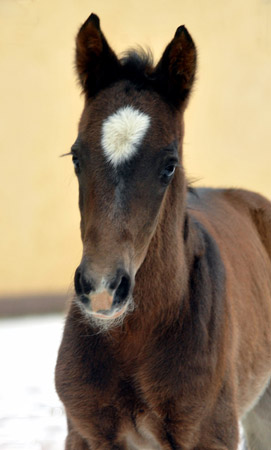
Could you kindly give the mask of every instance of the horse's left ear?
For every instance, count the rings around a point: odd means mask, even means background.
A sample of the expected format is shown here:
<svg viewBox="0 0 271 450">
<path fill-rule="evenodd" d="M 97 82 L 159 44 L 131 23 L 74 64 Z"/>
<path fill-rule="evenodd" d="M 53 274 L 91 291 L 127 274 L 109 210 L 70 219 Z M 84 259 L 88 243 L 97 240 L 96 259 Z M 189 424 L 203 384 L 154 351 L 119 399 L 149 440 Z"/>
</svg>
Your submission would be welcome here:
<svg viewBox="0 0 271 450">
<path fill-rule="evenodd" d="M 81 27 L 76 38 L 76 67 L 80 82 L 87 97 L 92 97 L 101 89 L 117 79 L 120 69 L 120 62 L 115 54 L 108 44 L 100 28 L 100 21 L 97 15 L 91 14 L 84 24 Z"/>
<path fill-rule="evenodd" d="M 177 108 L 181 107 L 185 107 L 194 81 L 196 69 L 197 54 L 195 45 L 185 26 L 180 26 L 177 30 L 173 39 L 168 45 L 154 71 L 154 80 L 158 90 L 160 90 Z"/>
</svg>

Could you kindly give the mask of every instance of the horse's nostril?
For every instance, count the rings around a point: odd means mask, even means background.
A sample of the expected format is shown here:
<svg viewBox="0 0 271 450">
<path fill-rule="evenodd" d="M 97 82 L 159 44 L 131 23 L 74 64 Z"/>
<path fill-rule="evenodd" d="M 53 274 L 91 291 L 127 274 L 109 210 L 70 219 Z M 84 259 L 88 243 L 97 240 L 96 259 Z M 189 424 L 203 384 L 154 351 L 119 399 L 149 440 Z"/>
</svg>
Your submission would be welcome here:
<svg viewBox="0 0 271 450">
<path fill-rule="evenodd" d="M 76 293 L 79 297 L 80 294 L 81 296 L 83 292 L 80 280 L 81 280 L 81 270 L 80 266 L 76 269 L 74 279 L 74 285 Z"/>
<path fill-rule="evenodd" d="M 130 292 L 131 284 L 131 280 L 129 275 L 128 274 L 124 274 L 126 275 L 123 275 L 120 281 L 120 283 L 117 289 L 115 294 L 114 301 L 115 304 L 122 303 L 128 296 Z"/>
<path fill-rule="evenodd" d="M 85 275 L 81 275 L 81 284 L 83 289 L 83 293 L 87 295 L 93 290 L 93 287 L 90 281 L 85 277 L 83 276 Z"/>
<path fill-rule="evenodd" d="M 76 269 L 76 270 L 74 278 L 74 283 L 76 294 L 79 296 L 84 294 L 87 295 L 93 290 L 93 287 L 91 283 L 84 275 L 80 266 Z"/>
</svg>

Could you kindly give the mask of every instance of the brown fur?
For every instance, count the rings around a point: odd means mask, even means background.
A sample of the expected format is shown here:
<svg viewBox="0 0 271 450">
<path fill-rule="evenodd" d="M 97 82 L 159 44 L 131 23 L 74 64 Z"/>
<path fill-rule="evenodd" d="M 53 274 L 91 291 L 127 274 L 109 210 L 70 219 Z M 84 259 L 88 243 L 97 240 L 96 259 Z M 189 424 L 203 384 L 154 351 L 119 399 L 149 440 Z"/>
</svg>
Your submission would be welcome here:
<svg viewBox="0 0 271 450">
<path fill-rule="evenodd" d="M 82 172 L 77 171 L 80 195 L 81 229 L 84 251 L 76 286 L 78 293 L 70 306 L 56 368 L 56 387 L 67 413 L 69 430 L 65 450 L 122 450 L 127 449 L 236 450 L 238 445 L 238 421 L 243 418 L 249 449 L 268 450 L 269 428 L 263 424 L 258 437 L 254 417 L 261 422 L 261 412 L 271 415 L 267 399 L 271 392 L 267 388 L 271 374 L 271 204 L 260 195 L 243 190 L 188 190 L 182 163 L 183 114 L 195 75 L 196 51 L 192 39 L 184 27 L 179 28 L 157 66 L 152 69 L 134 56 L 122 62 L 116 59 L 101 33 L 97 17 L 92 15 L 79 32 L 77 39 L 77 68 L 87 99 L 79 127 L 79 139 L 73 152 L 80 161 Z M 116 172 L 105 163 L 100 144 L 101 124 L 106 117 L 127 103 L 151 116 L 151 129 L 134 159 Z M 122 322 L 105 330 L 90 319 L 81 303 L 82 272 L 86 273 L 90 295 L 101 275 L 115 277 L 119 261 L 131 280 L 134 310 L 124 316 Z M 179 163 L 170 183 L 163 187 L 156 177 L 156 164 L 168 165 L 168 155 L 174 155 L 177 147 Z M 112 76 L 102 68 L 112 65 Z"/>
</svg>

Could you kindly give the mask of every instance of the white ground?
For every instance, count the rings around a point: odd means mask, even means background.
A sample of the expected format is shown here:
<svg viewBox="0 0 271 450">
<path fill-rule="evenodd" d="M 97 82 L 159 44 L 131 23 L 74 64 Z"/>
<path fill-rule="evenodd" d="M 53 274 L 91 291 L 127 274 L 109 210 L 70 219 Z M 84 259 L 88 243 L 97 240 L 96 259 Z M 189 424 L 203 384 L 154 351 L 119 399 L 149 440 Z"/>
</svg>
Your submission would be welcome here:
<svg viewBox="0 0 271 450">
<path fill-rule="evenodd" d="M 66 423 L 63 408 L 56 394 L 54 386 L 54 370 L 57 353 L 63 328 L 63 318 L 59 316 L 49 316 L 31 318 L 0 320 L 0 450 L 63 450 L 66 431 Z"/>
<path fill-rule="evenodd" d="M 16 319 L 0 321 L 0 450 L 63 450 L 66 431 L 66 423 L 63 410 L 54 388 L 54 367 L 63 328 L 63 318 L 58 316 Z"/>
</svg>

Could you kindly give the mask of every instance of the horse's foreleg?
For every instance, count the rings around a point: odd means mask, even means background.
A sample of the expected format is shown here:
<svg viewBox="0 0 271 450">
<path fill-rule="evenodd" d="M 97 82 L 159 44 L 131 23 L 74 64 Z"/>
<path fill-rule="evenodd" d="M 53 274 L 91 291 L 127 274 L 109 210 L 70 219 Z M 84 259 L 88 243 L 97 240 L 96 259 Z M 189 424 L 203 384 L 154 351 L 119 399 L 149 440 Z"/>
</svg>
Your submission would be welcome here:
<svg viewBox="0 0 271 450">
<path fill-rule="evenodd" d="M 86 440 L 73 428 L 73 426 L 69 420 L 68 421 L 68 434 L 66 440 L 65 446 L 65 450 L 91 450 L 91 448 L 88 444 Z"/>
<path fill-rule="evenodd" d="M 239 441 L 239 430 L 237 417 L 234 406 L 229 399 L 226 399 L 222 396 L 218 398 L 216 404 L 208 416 L 201 420 L 192 416 L 186 416 L 186 424 L 184 420 L 179 422 L 173 421 L 173 429 L 169 430 L 170 436 L 171 434 L 172 449 L 189 450 L 237 450 Z"/>
<path fill-rule="evenodd" d="M 69 433 L 66 439 L 65 450 L 91 450 L 89 446 L 85 440 L 75 431 L 74 430 L 70 432 Z"/>
</svg>

